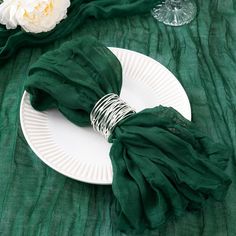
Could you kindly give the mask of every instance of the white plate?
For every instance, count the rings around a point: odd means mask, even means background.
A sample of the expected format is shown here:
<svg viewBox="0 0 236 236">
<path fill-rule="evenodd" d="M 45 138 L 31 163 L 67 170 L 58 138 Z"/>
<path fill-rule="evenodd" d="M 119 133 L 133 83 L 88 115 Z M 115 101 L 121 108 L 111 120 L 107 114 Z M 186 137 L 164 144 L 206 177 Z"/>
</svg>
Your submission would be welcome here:
<svg viewBox="0 0 236 236">
<path fill-rule="evenodd" d="M 74 179 L 89 183 L 104 184 L 112 184 L 112 167 L 109 155 L 109 150 L 111 146 L 104 138 L 90 128 L 81 128 L 70 122 L 65 118 L 56 110 L 52 110 L 45 112 L 38 112 L 31 107 L 29 100 L 29 95 L 25 92 L 22 98 L 20 112 L 20 119 L 23 132 L 28 143 L 37 156 L 50 167 L 63 174 Z M 136 52 L 124 49 L 116 48 L 110 48 L 120 61 L 123 69 L 123 82 L 121 96 L 125 101 L 138 111 L 161 104 L 165 106 L 170 106 L 176 109 L 185 117 L 191 121 L 191 109 L 189 101 L 184 89 L 172 73 L 158 62 L 146 56 Z"/>
</svg>

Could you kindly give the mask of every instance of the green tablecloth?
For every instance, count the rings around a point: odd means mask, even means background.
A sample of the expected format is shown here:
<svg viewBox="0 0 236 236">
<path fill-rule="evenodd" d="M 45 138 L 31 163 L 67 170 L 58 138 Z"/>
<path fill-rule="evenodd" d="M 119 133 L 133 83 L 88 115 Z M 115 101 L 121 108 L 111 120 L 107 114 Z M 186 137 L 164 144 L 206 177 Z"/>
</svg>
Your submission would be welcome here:
<svg viewBox="0 0 236 236">
<path fill-rule="evenodd" d="M 224 143 L 233 148 L 234 155 L 230 161 L 227 170 L 233 181 L 224 203 L 209 202 L 204 210 L 195 214 L 188 213 L 183 217 L 170 221 L 158 231 L 146 232 L 141 235 L 182 236 L 236 236 L 236 158 L 235 153 L 236 147 L 236 8 L 236 2 L 228 0 L 222 1 L 208 1 L 198 0 L 199 13 L 196 20 L 189 25 L 177 28 L 168 27 L 156 22 L 150 15 L 96 21 L 92 20 L 88 21 L 68 37 L 53 44 L 42 48 L 28 49 L 21 49 L 16 56 L 0 66 L 0 104 L 1 108 L 0 117 L 0 235 L 6 236 L 37 235 L 86 236 L 99 235 L 103 236 L 124 235 L 112 227 L 113 212 L 112 208 L 113 198 L 110 186 L 99 186 L 82 183 L 68 178 L 47 167 L 31 150 L 24 139 L 19 123 L 19 106 L 28 67 L 44 52 L 56 47 L 66 40 L 84 35 L 93 35 L 106 45 L 131 49 L 147 55 L 157 60 L 171 70 L 181 82 L 187 93 L 191 102 L 193 121 L 203 130 L 216 140 Z"/>
</svg>

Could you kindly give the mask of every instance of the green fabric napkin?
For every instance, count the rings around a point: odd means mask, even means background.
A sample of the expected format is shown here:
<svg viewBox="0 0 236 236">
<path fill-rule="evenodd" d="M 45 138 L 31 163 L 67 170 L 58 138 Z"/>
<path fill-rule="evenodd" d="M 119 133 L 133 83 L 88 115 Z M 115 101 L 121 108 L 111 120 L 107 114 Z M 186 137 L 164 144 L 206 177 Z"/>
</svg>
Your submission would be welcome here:
<svg viewBox="0 0 236 236">
<path fill-rule="evenodd" d="M 5 62 L 5 59 L 11 57 L 15 53 L 18 48 L 23 47 L 33 47 L 49 43 L 64 37 L 74 31 L 77 27 L 82 25 L 86 19 L 91 18 L 99 19 L 102 18 L 110 18 L 120 16 L 126 16 L 138 14 L 142 14 L 150 11 L 152 7 L 160 1 L 158 0 L 92 0 L 71 0 L 71 5 L 68 11 L 67 18 L 60 23 L 52 31 L 44 33 L 36 34 L 23 32 L 20 28 L 13 30 L 6 30 L 5 26 L 0 26 L 0 62 Z"/>
<path fill-rule="evenodd" d="M 231 153 L 225 146 L 214 142 L 198 130 L 195 125 L 187 120 L 172 108 L 160 107 L 148 108 L 121 121 L 116 127 L 109 138 L 109 142 L 112 143 L 110 154 L 114 173 L 112 187 L 113 192 L 116 199 L 116 224 L 119 229 L 126 232 L 131 231 L 141 232 L 148 228 L 153 229 L 159 227 L 166 222 L 168 218 L 182 215 L 187 211 L 194 211 L 203 207 L 206 199 L 211 198 L 221 202 L 224 198 L 231 181 L 224 171 L 228 159 Z M 68 42 L 56 50 L 44 54 L 30 69 L 25 88 L 31 95 L 31 103 L 34 108 L 41 111 L 57 107 L 70 121 L 80 126 L 86 126 L 90 125 L 89 115 L 96 102 L 106 94 L 113 93 L 119 94 L 122 86 L 122 70 L 118 59 L 104 46 L 91 37 L 87 37 Z"/>
</svg>

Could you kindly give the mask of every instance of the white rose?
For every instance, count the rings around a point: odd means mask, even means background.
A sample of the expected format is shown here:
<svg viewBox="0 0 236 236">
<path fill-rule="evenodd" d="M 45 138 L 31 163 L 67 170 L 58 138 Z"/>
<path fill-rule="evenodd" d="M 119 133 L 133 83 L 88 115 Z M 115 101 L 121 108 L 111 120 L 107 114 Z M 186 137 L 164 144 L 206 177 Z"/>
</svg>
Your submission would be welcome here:
<svg viewBox="0 0 236 236">
<path fill-rule="evenodd" d="M 15 29 L 18 25 L 22 27 L 26 32 L 38 33 L 45 32 L 52 30 L 61 20 L 67 17 L 67 9 L 70 5 L 70 0 L 4 0 L 2 4 L 0 4 L 0 24 L 6 25 L 6 29 Z"/>
</svg>

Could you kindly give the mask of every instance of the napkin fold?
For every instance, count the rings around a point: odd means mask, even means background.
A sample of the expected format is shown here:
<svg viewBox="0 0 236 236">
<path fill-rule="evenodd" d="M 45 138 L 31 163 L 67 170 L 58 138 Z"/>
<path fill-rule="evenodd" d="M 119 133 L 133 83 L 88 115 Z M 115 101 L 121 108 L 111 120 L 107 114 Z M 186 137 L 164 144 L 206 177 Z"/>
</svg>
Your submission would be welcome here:
<svg viewBox="0 0 236 236">
<path fill-rule="evenodd" d="M 181 216 L 187 211 L 194 211 L 203 207 L 209 197 L 220 202 L 224 199 L 231 181 L 224 171 L 231 153 L 227 147 L 213 141 L 208 137 L 200 132 L 196 125 L 186 119 L 173 108 L 158 106 L 153 108 L 149 108 L 126 118 L 117 124 L 108 140 L 112 145 L 110 153 L 113 169 L 113 178 L 112 187 L 115 198 L 115 212 L 116 218 L 114 222 L 119 229 L 126 232 L 130 231 L 141 232 L 147 228 L 154 229 L 165 223 L 169 217 Z M 80 126 L 90 126 L 89 115 L 96 102 L 105 95 L 111 93 L 119 94 L 122 86 L 122 69 L 119 61 L 111 51 L 91 37 L 85 37 L 78 40 L 71 41 L 64 44 L 58 49 L 42 55 L 39 59 L 30 69 L 25 87 L 30 94 L 32 107 L 40 111 L 56 108 L 67 118 L 72 122 Z"/>
</svg>

